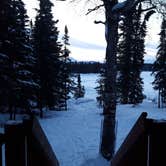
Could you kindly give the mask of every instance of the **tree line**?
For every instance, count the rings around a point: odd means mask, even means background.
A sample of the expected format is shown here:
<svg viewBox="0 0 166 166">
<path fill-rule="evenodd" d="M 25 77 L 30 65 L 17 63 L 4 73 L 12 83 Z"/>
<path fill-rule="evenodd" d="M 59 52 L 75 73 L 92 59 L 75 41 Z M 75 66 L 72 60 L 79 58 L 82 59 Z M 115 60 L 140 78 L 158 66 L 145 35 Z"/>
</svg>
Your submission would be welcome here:
<svg viewBox="0 0 166 166">
<path fill-rule="evenodd" d="M 71 62 L 67 65 L 69 65 L 69 70 L 70 68 L 71 73 L 100 73 L 102 69 L 103 69 L 105 64 L 104 63 L 96 62 Z M 147 63 L 143 64 L 143 65 L 141 69 L 141 71 L 150 71 L 154 70 L 152 68 L 153 65 L 148 63 Z M 119 72 L 120 68 L 120 64 L 117 64 L 117 69 Z"/>
<path fill-rule="evenodd" d="M 69 42 L 68 28 L 65 25 L 64 31 L 64 35 L 62 38 L 62 42 L 59 42 L 59 32 L 57 26 L 58 21 L 53 19 L 52 11 L 53 3 L 49 0 L 39 0 L 39 9 L 36 9 L 36 17 L 34 23 L 29 20 L 25 6 L 22 0 L 2 0 L 0 6 L 0 82 L 0 110 L 10 112 L 10 119 L 15 119 L 16 112 L 19 111 L 32 115 L 32 109 L 40 110 L 40 116 L 43 117 L 43 110 L 67 110 L 67 101 L 70 97 L 70 93 L 77 93 L 78 98 L 78 86 L 80 89 L 80 75 L 79 78 L 79 86 L 74 83 L 73 77 L 67 64 L 70 62 L 69 56 L 70 52 L 68 48 Z"/>
</svg>

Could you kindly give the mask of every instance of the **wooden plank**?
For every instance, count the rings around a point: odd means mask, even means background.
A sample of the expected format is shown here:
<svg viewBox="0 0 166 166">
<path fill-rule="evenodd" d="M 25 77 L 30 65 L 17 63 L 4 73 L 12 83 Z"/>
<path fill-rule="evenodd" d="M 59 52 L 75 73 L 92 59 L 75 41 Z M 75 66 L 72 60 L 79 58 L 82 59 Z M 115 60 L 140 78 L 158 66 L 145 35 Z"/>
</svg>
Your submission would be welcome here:
<svg viewBox="0 0 166 166">
<path fill-rule="evenodd" d="M 27 140 L 28 144 L 27 149 L 28 147 L 28 166 L 38 166 L 36 165 L 45 166 L 59 166 L 59 163 L 54 153 L 50 144 L 49 143 L 47 138 L 38 121 L 36 118 L 34 118 L 32 128 L 32 130 L 30 134 L 28 134 Z"/>
<path fill-rule="evenodd" d="M 149 166 L 165 166 L 166 164 L 165 149 L 166 151 L 166 121 L 157 121 L 153 120 L 149 129 Z"/>
<path fill-rule="evenodd" d="M 113 158 L 111 162 L 111 166 L 146 166 L 147 164 L 147 146 L 148 138 L 146 134 L 147 131 L 146 126 L 146 121 L 147 113 L 142 113 L 131 130 L 121 146 L 118 151 Z"/>
<path fill-rule="evenodd" d="M 6 162 L 6 166 L 26 166 L 25 155 L 25 135 L 23 131 L 23 127 L 22 123 L 15 121 L 11 121 L 6 124 L 5 125 L 5 152 Z"/>
<path fill-rule="evenodd" d="M 5 140 L 4 139 L 4 134 L 0 133 L 0 166 L 2 166 L 2 146 Z"/>
<path fill-rule="evenodd" d="M 0 144 L 0 166 L 2 166 L 2 144 Z"/>
</svg>

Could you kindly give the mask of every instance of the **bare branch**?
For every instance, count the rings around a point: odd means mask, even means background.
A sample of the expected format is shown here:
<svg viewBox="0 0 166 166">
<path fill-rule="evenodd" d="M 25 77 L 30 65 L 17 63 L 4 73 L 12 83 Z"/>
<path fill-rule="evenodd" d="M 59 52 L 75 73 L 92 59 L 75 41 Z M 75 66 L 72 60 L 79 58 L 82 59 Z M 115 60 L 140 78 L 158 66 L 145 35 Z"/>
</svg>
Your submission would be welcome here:
<svg viewBox="0 0 166 166">
<path fill-rule="evenodd" d="M 98 10 L 99 9 L 104 6 L 104 4 L 100 4 L 102 5 L 99 5 L 91 9 L 88 9 L 88 12 L 85 14 L 87 15 L 94 11 Z"/>
<path fill-rule="evenodd" d="M 94 23 L 97 24 L 104 24 L 105 26 L 105 22 L 103 21 L 99 21 L 95 20 Z"/>
</svg>

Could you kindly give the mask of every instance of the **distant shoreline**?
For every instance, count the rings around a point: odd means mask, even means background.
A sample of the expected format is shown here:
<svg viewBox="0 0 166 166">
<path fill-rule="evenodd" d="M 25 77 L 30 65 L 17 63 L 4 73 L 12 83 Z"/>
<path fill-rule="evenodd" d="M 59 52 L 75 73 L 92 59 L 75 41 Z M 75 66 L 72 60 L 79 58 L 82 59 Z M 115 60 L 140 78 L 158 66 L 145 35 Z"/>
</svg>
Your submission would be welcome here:
<svg viewBox="0 0 166 166">
<path fill-rule="evenodd" d="M 72 73 L 100 73 L 101 69 L 104 67 L 104 63 L 96 62 L 70 62 L 69 64 L 69 68 Z M 153 64 L 147 63 L 145 63 L 142 68 L 142 71 L 152 71 L 152 68 Z"/>
</svg>

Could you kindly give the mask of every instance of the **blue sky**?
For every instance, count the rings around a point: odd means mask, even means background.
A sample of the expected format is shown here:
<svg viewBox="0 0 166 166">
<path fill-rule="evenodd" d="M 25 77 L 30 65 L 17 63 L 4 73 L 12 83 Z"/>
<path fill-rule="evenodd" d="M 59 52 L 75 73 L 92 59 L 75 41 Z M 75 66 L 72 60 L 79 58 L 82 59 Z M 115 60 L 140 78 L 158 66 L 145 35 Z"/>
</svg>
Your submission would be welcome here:
<svg viewBox="0 0 166 166">
<path fill-rule="evenodd" d="M 97 24 L 99 25 L 94 24 L 94 20 L 103 20 L 104 22 L 104 15 L 102 11 L 96 12 L 88 16 L 85 15 L 86 12 L 88 8 L 88 5 L 85 5 L 84 2 L 80 4 L 77 4 L 69 3 L 69 1 L 65 2 L 59 2 L 55 0 L 51 0 L 54 4 L 53 12 L 55 19 L 59 19 L 58 27 L 60 32 L 60 37 L 64 33 L 64 29 L 65 25 L 67 25 L 69 30 L 70 41 L 71 47 L 70 45 L 71 54 L 70 56 L 75 59 L 81 61 L 100 61 L 100 62 L 104 61 L 105 55 L 105 50 L 106 44 L 104 36 L 105 32 L 105 27 L 101 24 Z M 156 17 L 156 15 L 155 15 L 153 16 L 152 16 L 148 24 L 148 34 L 146 38 L 146 51 L 145 60 L 146 62 L 150 62 L 154 61 L 154 57 L 156 53 L 156 49 L 159 43 L 158 41 L 159 39 L 158 33 L 160 32 L 160 19 Z M 34 18 L 36 13 L 35 12 L 34 8 L 37 8 L 38 4 L 38 0 L 24 0 L 26 7 L 28 10 L 28 15 L 32 18 Z"/>
</svg>

